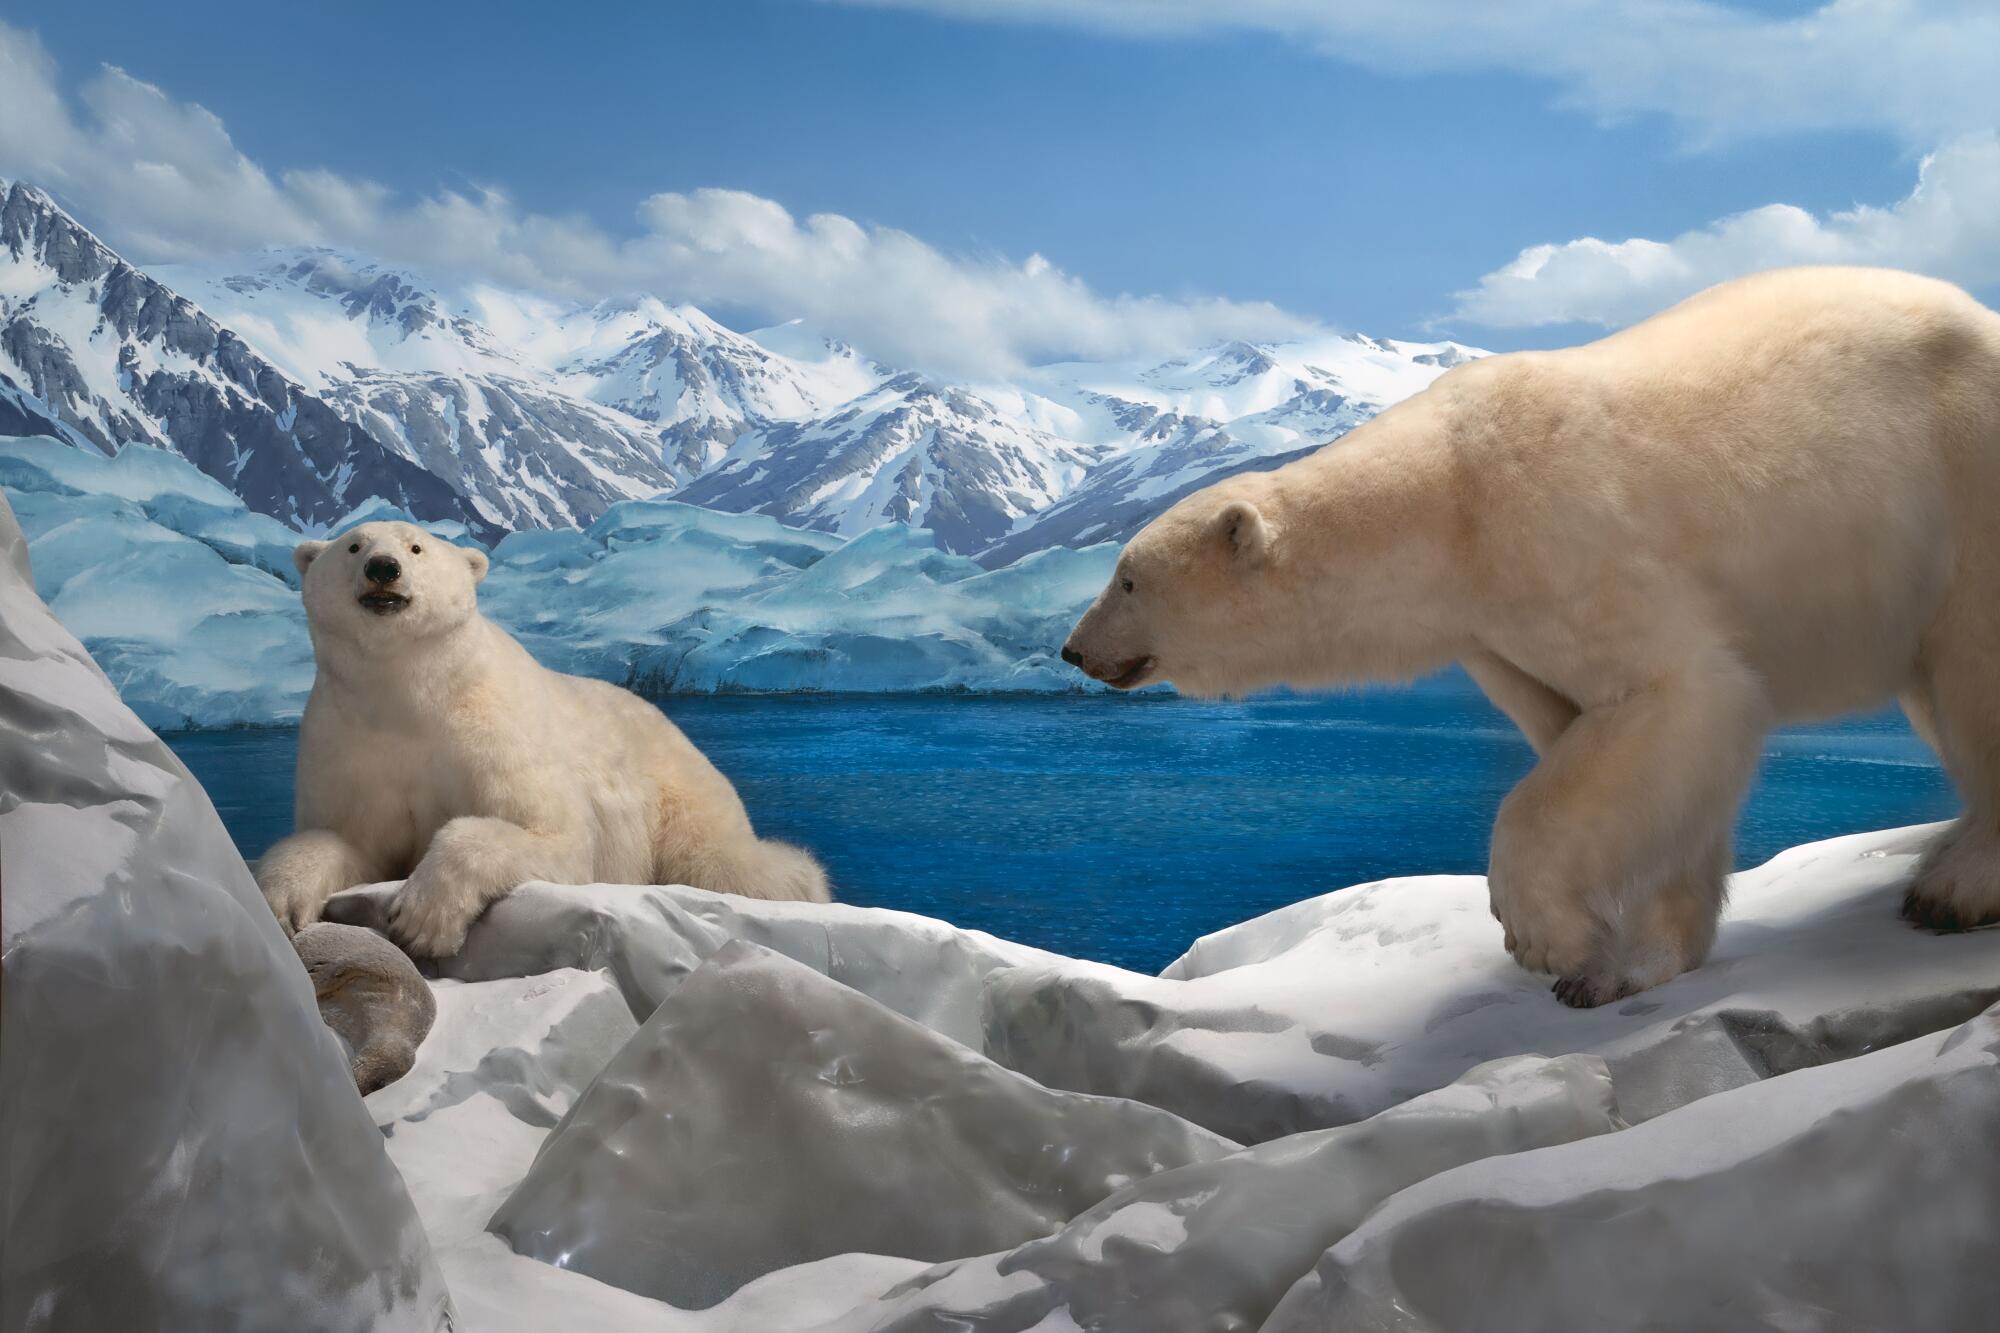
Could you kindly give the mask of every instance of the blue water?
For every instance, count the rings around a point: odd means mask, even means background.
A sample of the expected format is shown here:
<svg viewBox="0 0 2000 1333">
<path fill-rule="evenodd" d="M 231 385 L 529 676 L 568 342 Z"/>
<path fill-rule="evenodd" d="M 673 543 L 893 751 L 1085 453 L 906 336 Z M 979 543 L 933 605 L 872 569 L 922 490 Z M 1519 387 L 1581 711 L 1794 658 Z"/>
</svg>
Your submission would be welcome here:
<svg viewBox="0 0 2000 1333">
<path fill-rule="evenodd" d="M 1200 934 L 1326 890 L 1398 874 L 1483 871 L 1488 828 L 1501 797 L 1533 762 L 1527 745 L 1463 678 L 1447 677 L 1404 691 L 1222 703 L 1144 697 L 1006 698 L 923 696 L 678 697 L 662 706 L 736 783 L 760 830 L 810 847 L 826 864 L 843 901 L 909 909 L 1054 950 L 1156 972 Z M 1739 866 L 1815 838 L 1947 817 L 1956 802 L 1929 753 L 1895 714 L 1784 733 L 1774 739 L 1738 832 Z M 295 730 L 171 734 L 166 738 L 205 785 L 244 855 L 254 858 L 290 828 Z"/>
</svg>

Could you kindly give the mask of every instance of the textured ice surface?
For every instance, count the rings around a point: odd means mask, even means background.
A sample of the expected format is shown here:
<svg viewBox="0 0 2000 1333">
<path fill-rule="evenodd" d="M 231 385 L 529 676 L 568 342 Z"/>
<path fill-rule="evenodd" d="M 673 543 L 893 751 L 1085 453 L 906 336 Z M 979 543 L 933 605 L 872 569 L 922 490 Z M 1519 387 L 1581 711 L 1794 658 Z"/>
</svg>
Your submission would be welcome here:
<svg viewBox="0 0 2000 1333">
<path fill-rule="evenodd" d="M 1410 1100 L 1359 1124 L 1291 1136 L 1226 1157 L 1165 1171 L 1119 1190 L 1053 1234 L 1002 1254 L 941 1266 L 896 1294 L 884 1310 L 866 1309 L 848 1325 L 856 1331 L 977 1328 L 984 1333 L 1026 1333 L 1062 1317 L 1084 1328 L 1147 1330 L 1253 1329 L 1319 1255 L 1399 1189 L 1469 1161 L 1566 1142 L 1619 1129 L 1609 1075 L 1595 1057 L 1569 1056 L 1553 1060 L 1522 1056 L 1480 1066 L 1452 1085 Z"/>
<path fill-rule="evenodd" d="M 1317 1333 L 1329 1329 L 1538 1333 L 1542 1330 L 1960 1330 L 1991 1329 L 2000 1303 L 2000 1268 L 1991 1263 L 1991 1239 L 2000 1233 L 2000 1009 L 1956 1029 L 1703 1099 L 1615 1136 L 1489 1160 L 1439 1175 L 1396 1196 L 1326 1255 L 1283 1301 L 1264 1333 Z"/>
<path fill-rule="evenodd" d="M 938 1261 L 991 1251 L 1043 1236 L 1125 1184 L 1169 1168 L 1219 1157 L 1237 1146 L 1145 1104 L 1051 1091 L 771 950 L 741 941 L 726 945 L 683 983 L 618 1054 L 550 1136 L 525 1179 L 490 1223 L 517 1250 L 684 1307 L 712 1306 L 747 1281 L 781 1268 L 850 1251 Z"/>
<path fill-rule="evenodd" d="M 120 702 L 103 675 L 34 595 L 22 532 L 0 501 L 0 882 L 5 886 L 4 1042 L 0 1042 L 0 1219 L 0 1326 L 12 1329 L 439 1329 L 447 1318 L 446 1294 L 419 1221 L 365 1114 L 337 1042 L 320 1021 L 306 973 L 268 911 L 205 794 L 168 750 Z"/>
<path fill-rule="evenodd" d="M 1050 550 L 995 572 L 938 549 L 932 533 L 891 525 L 844 540 L 755 515 L 720 513 L 669 502 L 635 501 L 615 505 L 588 528 L 515 533 L 498 542 L 481 598 L 483 610 L 553 668 L 659 691 L 770 690 L 883 691 L 898 690 L 1067 691 L 1094 687 L 1056 657 L 1070 625 L 1108 577 L 1116 549 Z M 45 438 L 0 438 L 0 486 L 13 501 L 34 553 L 39 591 L 68 629 L 83 640 L 143 720 L 161 729 L 296 721 L 311 683 L 312 659 L 290 554 L 299 535 L 248 510 L 221 486 L 175 455 L 135 445 L 110 459 Z M 330 526 L 408 515 L 384 501 L 371 501 Z M 462 523 L 438 520 L 424 526 L 455 542 L 468 540 Z"/>
</svg>

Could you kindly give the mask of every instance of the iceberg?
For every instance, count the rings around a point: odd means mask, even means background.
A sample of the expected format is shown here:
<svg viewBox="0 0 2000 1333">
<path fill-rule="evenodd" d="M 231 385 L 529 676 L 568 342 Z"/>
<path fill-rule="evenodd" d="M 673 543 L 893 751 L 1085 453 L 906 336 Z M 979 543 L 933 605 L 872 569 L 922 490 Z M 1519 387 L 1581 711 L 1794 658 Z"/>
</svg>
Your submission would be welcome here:
<svg viewBox="0 0 2000 1333">
<path fill-rule="evenodd" d="M 481 598 L 484 611 L 554 669 L 610 680 L 650 694 L 729 691 L 1096 691 L 1056 655 L 1069 627 L 1109 576 L 1117 548 L 1050 549 L 996 571 L 941 550 L 930 532 L 892 524 L 845 539 L 786 526 L 762 515 L 722 513 L 670 501 L 634 500 L 614 505 L 590 527 L 511 533 L 497 543 Z M 134 445 L 108 457 L 48 438 L 0 438 L 0 482 L 27 534 L 42 598 L 91 651 L 141 718 L 161 730 L 297 722 L 312 682 L 312 659 L 290 553 L 302 534 L 247 508 L 218 483 L 167 451 Z M 417 521 L 387 501 L 370 500 L 323 531 L 375 520 Z M 473 544 L 463 524 L 444 519 L 420 524 L 449 541 Z"/>
</svg>

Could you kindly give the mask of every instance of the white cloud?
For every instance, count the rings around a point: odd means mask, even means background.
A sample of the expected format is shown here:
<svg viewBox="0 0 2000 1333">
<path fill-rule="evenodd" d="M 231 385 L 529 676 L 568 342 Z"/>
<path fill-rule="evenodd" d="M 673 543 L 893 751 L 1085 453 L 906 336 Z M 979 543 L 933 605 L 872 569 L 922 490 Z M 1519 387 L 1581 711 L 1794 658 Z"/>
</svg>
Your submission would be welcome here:
<svg viewBox="0 0 2000 1333">
<path fill-rule="evenodd" d="M 1574 322 L 1616 327 L 1638 320 L 1705 286 L 1742 274 L 1781 265 L 1830 263 L 1884 265 L 1921 271 L 1977 288 L 2000 283 L 2000 135 L 1988 132 L 1962 137 L 1924 160 L 1912 193 L 1890 207 L 1865 206 L 1820 217 L 1790 205 L 1772 205 L 1737 214 L 1666 241 L 1635 239 L 1612 242 L 1590 237 L 1529 248 L 1468 291 L 1459 293 L 1452 320 L 1492 327 L 1525 327 Z"/>
<path fill-rule="evenodd" d="M 1834 128 L 1887 131 L 1912 147 L 1928 147 L 1970 130 L 2000 125 L 2000 8 L 1985 0 L 1835 0 L 1796 16 L 1772 16 L 1705 0 L 1246 0 L 839 0 L 843 3 L 929 12 L 958 18 L 1058 24 L 1163 38 L 1216 30 L 1263 31 L 1314 48 L 1332 59 L 1398 74 L 1498 69 L 1552 82 L 1565 103 L 1606 118 L 1657 112 L 1677 120 L 1696 141 Z"/>
<path fill-rule="evenodd" d="M 322 243 L 354 248 L 392 261 L 433 266 L 547 294 L 584 298 L 650 293 L 675 301 L 727 305 L 775 320 L 802 317 L 890 363 L 964 374 L 1003 374 L 1042 360 L 1163 353 L 1232 337 L 1279 337 L 1309 331 L 1313 324 L 1267 303 L 1100 294 L 1037 255 L 1024 260 L 949 255 L 905 232 L 826 213 L 798 219 L 775 201 L 727 189 L 655 194 L 638 205 L 636 235 L 614 236 L 587 219 L 525 212 L 501 191 L 449 191 L 408 202 L 378 184 L 321 170 L 270 172 L 237 149 L 219 118 L 112 67 L 84 82 L 73 105 L 63 92 L 58 70 L 33 35 L 0 22 L 0 172 L 48 187 L 137 263 L 218 256 L 270 244 Z"/>
</svg>

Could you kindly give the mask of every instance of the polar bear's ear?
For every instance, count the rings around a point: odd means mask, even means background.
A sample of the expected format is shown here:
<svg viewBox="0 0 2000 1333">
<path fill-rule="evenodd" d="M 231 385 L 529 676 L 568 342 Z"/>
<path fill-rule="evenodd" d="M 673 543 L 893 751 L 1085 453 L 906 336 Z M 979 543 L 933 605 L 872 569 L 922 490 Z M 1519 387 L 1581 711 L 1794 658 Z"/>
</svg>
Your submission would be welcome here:
<svg viewBox="0 0 2000 1333">
<path fill-rule="evenodd" d="M 1256 505 L 1246 500 L 1235 500 L 1226 504 L 1217 516 L 1216 527 L 1233 551 L 1239 556 L 1251 562 L 1261 562 L 1268 554 L 1275 536 L 1273 529 Z"/>
<path fill-rule="evenodd" d="M 484 581 L 489 569 L 489 558 L 485 552 L 474 548 L 461 548 L 461 552 L 471 569 L 475 586 Z"/>
<path fill-rule="evenodd" d="M 321 540 L 307 540 L 298 544 L 293 550 L 293 562 L 298 573 L 303 576 L 314 559 L 328 546 L 329 542 Z"/>
</svg>

